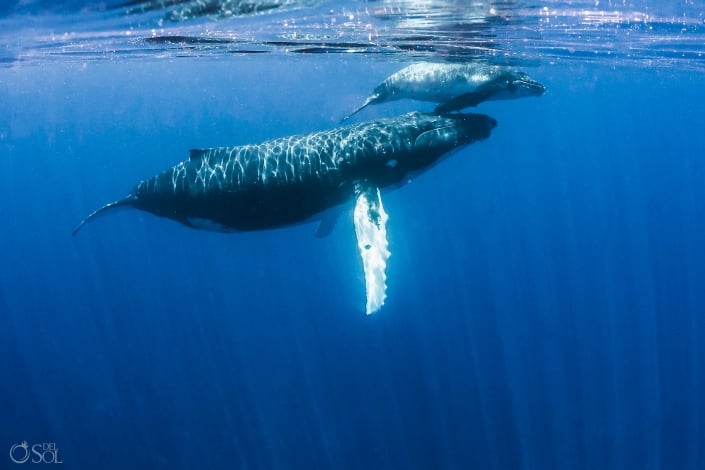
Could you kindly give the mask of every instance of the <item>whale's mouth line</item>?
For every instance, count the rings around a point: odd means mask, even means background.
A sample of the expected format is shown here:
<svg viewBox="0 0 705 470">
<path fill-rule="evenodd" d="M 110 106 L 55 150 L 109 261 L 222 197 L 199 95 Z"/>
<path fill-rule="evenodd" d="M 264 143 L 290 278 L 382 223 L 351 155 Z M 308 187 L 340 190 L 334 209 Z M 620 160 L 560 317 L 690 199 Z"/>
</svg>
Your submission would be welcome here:
<svg viewBox="0 0 705 470">
<path fill-rule="evenodd" d="M 524 87 L 522 88 L 528 89 L 540 95 L 546 92 L 546 86 L 538 82 L 528 79 L 518 79 L 513 82 L 514 86 Z"/>
</svg>

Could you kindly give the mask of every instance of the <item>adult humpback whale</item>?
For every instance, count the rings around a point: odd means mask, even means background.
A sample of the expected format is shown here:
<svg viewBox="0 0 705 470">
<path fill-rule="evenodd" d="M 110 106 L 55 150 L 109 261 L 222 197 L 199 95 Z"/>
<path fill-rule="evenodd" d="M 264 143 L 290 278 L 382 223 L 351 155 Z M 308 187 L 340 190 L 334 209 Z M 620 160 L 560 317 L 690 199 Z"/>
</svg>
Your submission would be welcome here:
<svg viewBox="0 0 705 470">
<path fill-rule="evenodd" d="M 385 79 L 359 107 L 343 118 L 341 122 L 346 120 L 370 104 L 377 104 L 402 99 L 409 99 L 439 103 L 434 112 L 444 113 L 471 107 L 488 100 L 512 99 L 530 96 L 539 96 L 545 92 L 545 86 L 530 78 L 527 74 L 510 67 L 480 63 L 453 64 L 439 63 L 417 63 L 408 66 Z"/>
<path fill-rule="evenodd" d="M 321 219 L 320 231 L 333 226 L 322 213 L 348 200 L 355 199 L 354 224 L 365 271 L 368 314 L 378 310 L 384 303 L 386 287 L 385 266 L 390 253 L 387 248 L 386 231 L 387 216 L 382 205 L 380 188 L 400 185 L 409 174 L 426 169 L 450 150 L 488 136 L 497 123 L 492 117 L 479 114 L 436 115 L 413 112 L 398 117 L 347 126 L 331 130 L 270 140 L 260 144 L 191 150 L 189 159 L 165 171 L 138 183 L 124 198 L 108 204 L 93 212 L 73 230 L 74 235 L 95 216 L 120 206 L 130 206 L 172 219 L 190 227 L 242 231 L 276 228 L 317 218 Z"/>
</svg>

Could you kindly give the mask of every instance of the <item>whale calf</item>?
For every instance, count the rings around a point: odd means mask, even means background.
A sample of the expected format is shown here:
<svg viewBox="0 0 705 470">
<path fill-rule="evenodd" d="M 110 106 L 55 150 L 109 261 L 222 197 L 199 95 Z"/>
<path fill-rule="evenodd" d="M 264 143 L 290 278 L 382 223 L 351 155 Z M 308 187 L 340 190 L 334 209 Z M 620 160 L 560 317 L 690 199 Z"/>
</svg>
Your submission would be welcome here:
<svg viewBox="0 0 705 470">
<path fill-rule="evenodd" d="M 311 0 L 129 0 L 123 3 L 107 7 L 111 9 L 124 9 L 125 13 L 130 15 L 155 11 L 166 10 L 164 19 L 168 21 L 183 21 L 206 16 L 217 18 L 225 18 L 233 16 L 241 16 L 259 14 L 287 7 L 298 7 L 305 6 L 307 2 L 311 4 Z"/>
<path fill-rule="evenodd" d="M 484 101 L 517 98 L 542 95 L 546 90 L 545 86 L 531 78 L 525 73 L 511 67 L 478 63 L 456 64 L 434 63 L 416 63 L 406 67 L 390 76 L 377 86 L 361 105 L 343 118 L 341 122 L 345 121 L 367 106 L 402 99 L 410 99 L 429 102 L 440 103 L 435 109 L 435 113 L 445 113 L 475 106 Z"/>
<path fill-rule="evenodd" d="M 115 208 L 129 206 L 171 219 L 190 227 L 231 231 L 245 231 L 269 229 L 320 219 L 319 232 L 333 227 L 326 213 L 347 201 L 355 201 L 353 220 L 365 274 L 368 315 L 382 307 L 386 296 L 386 261 L 390 255 L 386 238 L 387 215 L 383 207 L 380 189 L 401 185 L 410 175 L 428 168 L 453 149 L 487 137 L 496 125 L 494 118 L 480 114 L 463 114 L 441 115 L 413 112 L 402 116 L 346 126 L 330 130 L 269 140 L 259 144 L 190 150 L 190 158 L 165 171 L 140 182 L 123 198 L 99 208 L 83 220 L 73 232 L 74 236 L 88 221 Z"/>
</svg>

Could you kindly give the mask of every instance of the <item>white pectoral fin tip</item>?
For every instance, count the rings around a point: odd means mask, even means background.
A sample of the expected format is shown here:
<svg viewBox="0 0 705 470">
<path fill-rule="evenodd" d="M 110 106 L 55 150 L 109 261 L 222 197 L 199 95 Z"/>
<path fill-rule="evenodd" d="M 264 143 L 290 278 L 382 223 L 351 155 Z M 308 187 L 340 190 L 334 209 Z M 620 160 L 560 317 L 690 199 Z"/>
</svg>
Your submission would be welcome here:
<svg viewBox="0 0 705 470">
<path fill-rule="evenodd" d="M 364 188 L 357 191 L 356 202 L 354 212 L 354 222 L 358 245 L 364 268 L 366 288 L 366 311 L 368 315 L 377 311 L 383 306 L 386 298 L 386 262 L 391 254 L 388 248 L 386 225 L 388 217 L 383 207 L 379 188 Z"/>
</svg>

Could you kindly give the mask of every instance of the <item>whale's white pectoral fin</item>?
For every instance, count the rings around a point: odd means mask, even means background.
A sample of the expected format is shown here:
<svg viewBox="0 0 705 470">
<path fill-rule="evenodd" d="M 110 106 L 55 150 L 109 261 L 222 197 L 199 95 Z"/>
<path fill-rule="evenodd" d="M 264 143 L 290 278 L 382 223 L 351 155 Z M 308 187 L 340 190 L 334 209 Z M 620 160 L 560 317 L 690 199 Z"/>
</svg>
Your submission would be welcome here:
<svg viewBox="0 0 705 470">
<path fill-rule="evenodd" d="M 355 190 L 356 196 L 356 202 L 354 212 L 354 224 L 360 253 L 362 258 L 365 276 L 367 302 L 365 311 L 368 315 L 377 311 L 383 306 L 386 296 L 386 262 L 391 254 L 388 248 L 386 225 L 388 216 L 384 210 L 379 189 L 358 183 Z"/>
</svg>

